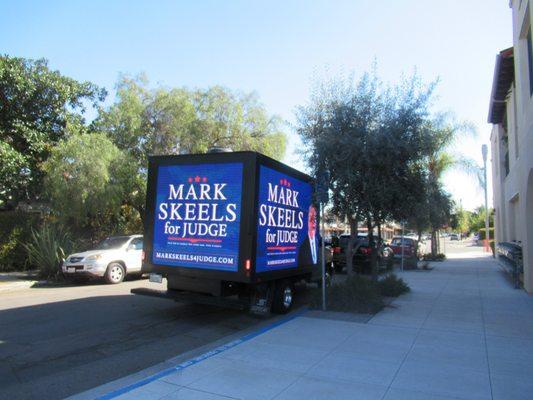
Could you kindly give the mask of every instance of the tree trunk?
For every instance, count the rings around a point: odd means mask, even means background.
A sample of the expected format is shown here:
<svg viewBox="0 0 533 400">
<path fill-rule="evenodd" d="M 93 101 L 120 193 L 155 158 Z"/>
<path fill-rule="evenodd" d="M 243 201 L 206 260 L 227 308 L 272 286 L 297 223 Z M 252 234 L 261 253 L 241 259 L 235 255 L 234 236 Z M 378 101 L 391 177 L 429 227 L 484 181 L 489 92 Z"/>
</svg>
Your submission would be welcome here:
<svg viewBox="0 0 533 400">
<path fill-rule="evenodd" d="M 435 229 L 432 229 L 431 238 L 431 252 L 432 258 L 435 258 L 437 253 L 437 233 Z"/>
<path fill-rule="evenodd" d="M 373 230 L 372 220 L 370 216 L 371 215 L 367 215 L 367 222 L 368 238 L 369 248 L 371 249 L 370 258 L 370 267 L 372 275 L 372 280 L 377 281 L 378 274 L 377 263 L 377 247 L 374 239 Z"/>
<path fill-rule="evenodd" d="M 350 238 L 347 246 L 345 252 L 346 257 L 346 261 L 347 275 L 351 277 L 354 273 L 353 268 L 353 250 L 357 237 L 358 232 L 357 231 L 357 226 L 358 224 L 356 219 L 349 217 L 350 233 Z"/>
</svg>

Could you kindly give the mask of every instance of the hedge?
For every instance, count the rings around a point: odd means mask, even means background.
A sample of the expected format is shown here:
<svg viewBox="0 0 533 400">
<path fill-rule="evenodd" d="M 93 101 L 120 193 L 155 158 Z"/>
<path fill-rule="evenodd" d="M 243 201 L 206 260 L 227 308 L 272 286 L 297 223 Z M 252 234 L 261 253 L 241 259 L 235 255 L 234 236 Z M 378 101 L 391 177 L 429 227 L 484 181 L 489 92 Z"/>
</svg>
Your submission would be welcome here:
<svg viewBox="0 0 533 400">
<path fill-rule="evenodd" d="M 0 272 L 28 269 L 30 266 L 27 261 L 27 253 L 23 246 L 23 241 L 31 236 L 31 227 L 37 228 L 41 222 L 41 218 L 39 214 L 33 214 L 17 211 L 2 211 L 0 214 Z"/>
<path fill-rule="evenodd" d="M 485 228 L 478 230 L 478 234 L 479 240 L 484 240 L 486 236 L 485 231 L 486 231 Z M 494 227 L 489 227 L 489 229 L 490 239 L 494 239 Z"/>
</svg>

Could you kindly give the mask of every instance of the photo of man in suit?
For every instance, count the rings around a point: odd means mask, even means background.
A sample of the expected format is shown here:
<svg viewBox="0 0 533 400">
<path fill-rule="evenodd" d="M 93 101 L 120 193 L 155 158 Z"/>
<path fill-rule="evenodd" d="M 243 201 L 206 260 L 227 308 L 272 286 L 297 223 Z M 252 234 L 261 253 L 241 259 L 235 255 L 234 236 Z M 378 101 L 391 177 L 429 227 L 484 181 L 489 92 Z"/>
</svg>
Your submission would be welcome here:
<svg viewBox="0 0 533 400">
<path fill-rule="evenodd" d="M 319 259 L 319 239 L 317 233 L 317 212 L 315 207 L 311 205 L 308 211 L 308 230 L 307 235 L 302 244 L 299 251 L 298 256 L 298 266 L 305 266 L 317 264 Z"/>
</svg>

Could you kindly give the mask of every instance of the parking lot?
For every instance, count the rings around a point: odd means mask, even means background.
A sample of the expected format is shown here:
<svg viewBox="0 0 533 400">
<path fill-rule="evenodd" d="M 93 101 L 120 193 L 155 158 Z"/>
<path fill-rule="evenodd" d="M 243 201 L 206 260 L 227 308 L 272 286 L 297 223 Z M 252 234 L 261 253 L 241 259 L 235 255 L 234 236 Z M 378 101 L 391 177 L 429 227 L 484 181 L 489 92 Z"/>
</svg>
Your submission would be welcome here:
<svg viewBox="0 0 533 400">
<path fill-rule="evenodd" d="M 147 279 L 128 281 L 115 285 L 92 283 L 75 286 L 40 288 L 24 288 L 0 293 L 0 399 L 59 399 L 135 372 L 206 344 L 251 327 L 265 323 L 265 319 L 242 312 L 205 306 L 179 304 L 168 300 L 130 295 L 130 289 L 136 287 L 151 287 L 161 289 L 162 285 L 151 283 Z"/>
</svg>

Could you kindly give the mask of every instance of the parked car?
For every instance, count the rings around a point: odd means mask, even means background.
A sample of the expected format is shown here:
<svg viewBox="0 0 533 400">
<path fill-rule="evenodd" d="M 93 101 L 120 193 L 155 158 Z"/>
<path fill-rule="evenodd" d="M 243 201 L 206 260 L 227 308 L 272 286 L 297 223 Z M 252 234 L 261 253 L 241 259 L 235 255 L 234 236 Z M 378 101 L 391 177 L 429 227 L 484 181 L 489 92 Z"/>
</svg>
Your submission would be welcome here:
<svg viewBox="0 0 533 400">
<path fill-rule="evenodd" d="M 131 235 L 129 236 L 115 236 L 109 237 L 102 241 L 95 249 L 70 255 L 67 258 L 62 264 L 61 269 L 66 279 L 73 280 L 77 280 L 93 278 L 104 278 L 107 283 L 114 284 L 122 282 L 127 275 L 141 275 L 143 240 L 143 235 Z"/>
<path fill-rule="evenodd" d="M 456 240 L 454 241 L 459 241 L 460 239 L 459 235 L 455 233 L 451 233 L 453 234 L 450 234 L 450 239 L 451 241 Z"/>
<path fill-rule="evenodd" d="M 367 235 L 358 235 L 355 241 L 353 249 L 353 267 L 355 271 L 362 273 L 370 272 L 370 260 L 372 253 L 372 249 L 369 244 Z M 350 234 L 342 234 L 332 243 L 333 249 L 333 264 L 336 272 L 342 272 L 346 265 L 346 250 L 349 244 Z M 394 260 L 394 254 L 391 248 L 382 241 L 377 246 L 378 256 L 377 260 L 379 268 L 392 268 Z"/>
<path fill-rule="evenodd" d="M 390 244 L 390 247 L 394 253 L 394 258 L 396 261 L 400 261 L 402 256 L 402 246 L 403 248 L 404 266 L 411 267 L 416 267 L 419 256 L 419 244 L 415 239 L 411 238 L 398 236 L 399 237 L 393 237 Z"/>
</svg>

